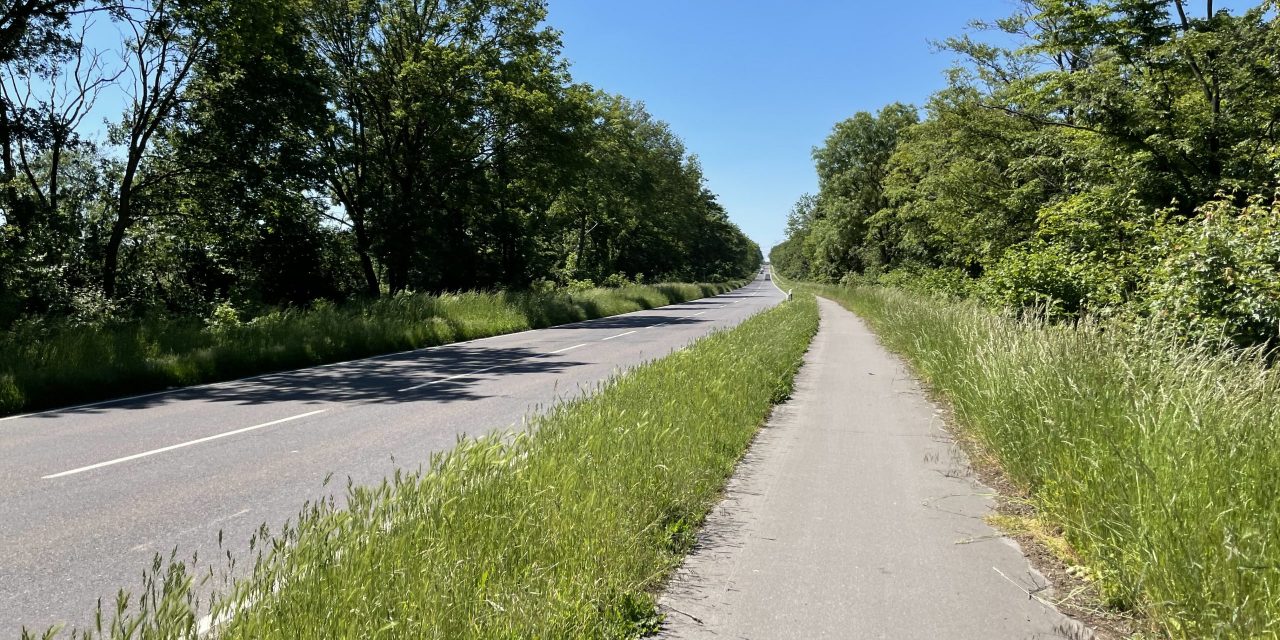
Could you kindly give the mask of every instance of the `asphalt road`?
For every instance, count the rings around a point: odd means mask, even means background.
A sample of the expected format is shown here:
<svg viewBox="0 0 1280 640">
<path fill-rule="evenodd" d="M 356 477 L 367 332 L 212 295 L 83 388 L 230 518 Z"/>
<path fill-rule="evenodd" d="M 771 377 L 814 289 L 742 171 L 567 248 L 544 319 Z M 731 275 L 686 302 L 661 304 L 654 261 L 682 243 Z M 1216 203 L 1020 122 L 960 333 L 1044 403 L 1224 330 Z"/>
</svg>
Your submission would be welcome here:
<svg viewBox="0 0 1280 640">
<path fill-rule="evenodd" d="M 140 574 L 156 553 L 215 555 L 220 530 L 229 548 L 244 558 L 250 536 L 263 522 L 276 529 L 309 501 L 344 489 L 348 476 L 355 483 L 376 483 L 398 468 L 417 469 L 435 452 L 451 448 L 460 436 L 516 426 L 530 413 L 589 390 L 615 372 L 667 354 L 719 328 L 729 327 L 781 300 L 782 295 L 769 281 L 758 279 L 742 289 L 711 298 L 580 323 L 78 407 L 0 419 L 0 638 L 16 637 L 22 625 L 41 630 L 55 622 L 86 623 L 99 596 L 109 604 L 120 587 L 136 589 Z M 331 474 L 336 480 L 326 488 L 322 482 Z"/>
<path fill-rule="evenodd" d="M 882 348 L 861 320 L 832 301 L 819 299 L 823 321 L 797 377 L 792 400 L 776 409 L 729 483 L 724 499 L 711 513 L 695 547 L 670 582 L 660 604 L 667 613 L 663 639 L 848 639 L 956 640 L 1089 638 L 1089 631 L 1045 603 L 1055 596 L 1016 545 L 982 520 L 992 510 L 991 490 L 974 479 L 963 454 L 945 429 L 938 410 L 902 362 Z"/>
</svg>

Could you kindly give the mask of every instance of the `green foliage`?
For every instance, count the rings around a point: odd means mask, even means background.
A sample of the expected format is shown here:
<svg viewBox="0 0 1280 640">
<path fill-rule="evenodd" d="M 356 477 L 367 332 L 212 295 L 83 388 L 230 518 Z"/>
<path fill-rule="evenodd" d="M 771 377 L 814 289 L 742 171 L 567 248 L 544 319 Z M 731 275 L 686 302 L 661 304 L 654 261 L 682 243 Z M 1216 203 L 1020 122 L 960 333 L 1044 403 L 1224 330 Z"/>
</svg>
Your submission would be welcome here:
<svg viewBox="0 0 1280 640">
<path fill-rule="evenodd" d="M 877 283 L 884 286 L 906 289 L 920 293 L 951 298 L 963 298 L 976 295 L 978 291 L 978 283 L 962 270 L 954 268 L 937 268 L 935 269 L 901 269 L 887 273 L 876 279 Z M 842 281 L 842 285 L 853 284 Z M 871 284 L 865 282 L 856 284 Z"/>
<path fill-rule="evenodd" d="M 241 326 L 241 323 L 238 310 L 228 302 L 224 301 L 216 306 L 206 324 L 207 328 L 212 331 L 217 332 L 232 330 Z M 324 310 L 324 307 L 315 307 L 314 310 Z"/>
<path fill-rule="evenodd" d="M 594 395 L 559 406 L 532 421 L 527 430 L 468 439 L 433 459 L 425 471 L 398 473 L 378 486 L 350 487 L 343 508 L 328 500 L 305 508 L 297 521 L 275 536 L 262 537 L 252 573 L 221 593 L 215 607 L 226 614 L 218 638 L 632 638 L 653 632 L 661 619 L 652 594 L 676 565 L 775 401 L 785 398 L 819 320 L 814 298 L 801 297 L 667 357 L 635 369 L 604 384 Z M 180 637 L 190 629 L 191 587 L 169 581 L 153 600 L 179 604 L 165 620 L 150 610 L 103 611 L 102 638 L 123 638 L 121 626 L 136 622 L 157 630 L 156 637 Z M 166 575 L 157 564 L 151 580 Z"/>
<path fill-rule="evenodd" d="M 585 279 L 600 282 L 617 273 L 630 277 L 640 273 L 656 274 L 659 279 L 691 281 L 717 280 L 712 276 L 743 277 L 757 270 L 761 260 L 760 249 L 729 221 L 725 210 L 705 188 L 701 166 L 664 122 L 656 121 L 640 103 L 600 93 L 590 97 L 596 117 L 588 132 L 590 142 L 582 171 L 553 204 L 551 219 L 559 228 L 563 243 L 552 258 L 563 281 Z"/>
<path fill-rule="evenodd" d="M 1076 253 L 1058 244 L 1031 244 L 1010 249 L 999 263 L 985 274 L 978 286 L 983 298 L 997 305 L 1017 309 L 1033 309 L 1055 320 L 1075 316 L 1087 309 L 1099 312 L 1120 301 L 1115 278 L 1117 274 L 1107 264 L 1094 260 L 1087 254 Z"/>
<path fill-rule="evenodd" d="M 453 0 L 425 3 L 402 0 L 144 0 L 136 3 L 53 0 L 0 6 L 0 60 L 6 77 L 0 103 L 0 331 L 27 317 L 79 316 L 93 322 L 132 318 L 204 319 L 223 300 L 243 309 L 400 294 L 492 288 L 523 289 L 538 281 L 633 282 L 642 272 L 657 282 L 744 278 L 757 269 L 761 255 L 706 188 L 701 167 L 672 131 L 636 103 L 572 81 L 544 0 Z M 94 102 L 125 104 L 101 145 L 80 134 L 98 126 L 87 117 Z M 123 67 L 114 79 L 100 60 L 118 59 Z"/>
<path fill-rule="evenodd" d="M 1240 346 L 1273 344 L 1275 334 L 1273 249 L 1260 239 L 1270 227 L 1260 212 L 1280 188 L 1275 132 L 1280 126 L 1280 19 L 1273 1 L 1236 13 L 1211 7 L 1197 15 L 1186 2 L 1109 0 L 1020 0 L 1014 14 L 942 43 L 964 61 L 928 101 L 923 122 L 895 103 L 876 116 L 864 113 L 838 124 L 814 157 L 821 187 L 817 199 L 789 214 L 787 240 L 772 250 L 780 274 L 819 282 L 884 283 L 915 290 L 931 268 L 966 274 L 972 282 L 936 283 L 949 291 L 975 294 L 997 306 L 1031 310 L 1057 320 L 1099 313 L 1143 322 L 1163 318 L 1191 339 L 1209 338 Z M 982 40 L 983 31 L 996 33 L 995 43 Z"/>
<path fill-rule="evenodd" d="M 994 313 L 971 302 L 950 303 L 885 288 L 844 289 L 829 287 L 817 289 L 866 317 L 884 342 L 910 359 L 916 370 L 950 401 L 959 423 L 997 457 L 1010 478 L 1029 491 L 1041 515 L 1063 528 L 1066 538 L 1088 567 L 1087 572 L 1112 607 L 1140 612 L 1157 638 L 1273 638 L 1280 613 L 1280 550 L 1274 535 L 1280 528 L 1280 488 L 1274 480 L 1280 461 L 1280 372 L 1266 363 L 1260 352 L 1222 352 L 1205 343 L 1190 343 L 1163 328 L 1104 323 L 1051 324 Z M 1275 222 L 1254 218 L 1249 225 L 1259 233 Z"/>
<path fill-rule="evenodd" d="M 1163 256 L 1151 274 L 1144 296 L 1149 313 L 1157 320 L 1170 323 L 1183 334 L 1209 341 L 1229 340 L 1240 346 L 1259 345 L 1280 346 L 1280 200 L 1269 203 L 1256 197 L 1240 208 L 1222 199 L 1202 207 L 1200 218 L 1192 223 L 1166 223 L 1159 231 L 1159 255 Z"/>
<path fill-rule="evenodd" d="M 810 271 L 803 244 L 804 238 L 800 237 L 792 237 L 771 248 L 769 258 L 773 272 L 791 278 L 806 278 Z"/>
<path fill-rule="evenodd" d="M 896 103 L 884 108 L 875 115 L 862 112 L 836 125 L 823 147 L 815 149 L 813 153 L 818 173 L 820 190 L 815 203 L 811 203 L 804 244 L 810 257 L 810 271 L 815 278 L 824 281 L 835 281 L 846 272 L 889 264 L 893 259 L 887 237 L 890 231 L 883 223 L 880 213 L 888 204 L 884 183 L 890 158 L 902 133 L 918 121 L 914 107 Z"/>
</svg>

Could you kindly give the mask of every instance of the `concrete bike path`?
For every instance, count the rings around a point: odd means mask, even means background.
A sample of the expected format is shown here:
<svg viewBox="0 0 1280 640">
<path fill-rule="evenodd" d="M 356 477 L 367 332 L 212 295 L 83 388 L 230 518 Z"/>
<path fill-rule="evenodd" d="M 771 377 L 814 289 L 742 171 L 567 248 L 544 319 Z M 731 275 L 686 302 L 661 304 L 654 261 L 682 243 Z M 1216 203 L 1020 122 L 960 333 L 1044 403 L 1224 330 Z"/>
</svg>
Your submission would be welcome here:
<svg viewBox="0 0 1280 640">
<path fill-rule="evenodd" d="M 1052 597 L 1043 578 L 1030 565 L 1015 543 L 1000 535 L 982 520 L 992 507 L 989 490 L 972 478 L 962 453 L 944 429 L 940 415 L 901 361 L 882 348 L 860 319 L 833 302 L 819 298 L 822 323 L 797 378 L 792 400 L 777 409 L 730 482 L 724 500 L 713 510 L 693 552 L 675 574 L 660 602 L 666 617 L 662 637 L 687 639 L 718 638 L 776 639 L 791 638 L 995 639 L 1088 638 L 1088 631 L 1032 596 Z"/>
</svg>

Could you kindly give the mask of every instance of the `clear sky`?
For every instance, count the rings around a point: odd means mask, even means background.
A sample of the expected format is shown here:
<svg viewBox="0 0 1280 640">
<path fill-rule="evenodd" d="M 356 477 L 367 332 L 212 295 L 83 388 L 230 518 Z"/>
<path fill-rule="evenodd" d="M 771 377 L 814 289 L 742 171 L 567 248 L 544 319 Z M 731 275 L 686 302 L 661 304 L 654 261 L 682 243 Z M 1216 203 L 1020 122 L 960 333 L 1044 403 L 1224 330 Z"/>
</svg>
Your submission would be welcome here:
<svg viewBox="0 0 1280 640">
<path fill-rule="evenodd" d="M 1016 5 L 1010 0 L 632 0 L 550 0 L 549 23 L 563 33 L 564 51 L 576 80 L 644 102 L 655 117 L 666 121 L 702 161 L 710 189 L 718 195 L 731 218 L 766 251 L 782 239 L 786 212 L 800 195 L 818 187 L 810 155 L 836 122 L 863 110 L 873 111 L 895 100 L 919 105 L 945 84 L 944 71 L 955 63 L 953 54 L 935 51 L 930 42 L 963 33 L 969 20 L 1001 17 L 1012 13 Z"/>
<path fill-rule="evenodd" d="M 572 64 L 574 79 L 644 102 L 655 117 L 666 121 L 702 161 L 710 189 L 719 195 L 731 218 L 766 251 L 784 238 L 785 213 L 800 195 L 818 189 L 810 155 L 836 122 L 861 111 L 873 111 L 894 100 L 922 105 L 929 95 L 944 85 L 944 71 L 955 63 L 953 54 L 935 51 L 930 42 L 961 34 L 972 19 L 988 20 L 1012 14 L 1017 5 L 1011 0 L 550 0 L 549 23 L 563 32 L 564 52 Z M 1236 12 L 1257 2 L 1239 0 L 1219 3 Z"/>
</svg>

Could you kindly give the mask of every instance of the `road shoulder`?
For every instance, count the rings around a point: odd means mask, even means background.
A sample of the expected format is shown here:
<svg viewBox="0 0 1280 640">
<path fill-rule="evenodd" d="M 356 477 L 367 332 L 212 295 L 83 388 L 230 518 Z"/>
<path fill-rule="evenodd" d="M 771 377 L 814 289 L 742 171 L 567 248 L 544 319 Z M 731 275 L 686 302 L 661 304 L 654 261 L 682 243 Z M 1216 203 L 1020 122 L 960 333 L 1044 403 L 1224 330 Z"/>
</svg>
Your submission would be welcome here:
<svg viewBox="0 0 1280 640">
<path fill-rule="evenodd" d="M 777 409 L 729 483 L 724 500 L 711 513 L 695 547 L 659 601 L 666 616 L 663 638 L 1042 638 L 1088 637 L 1087 630 L 1042 602 L 1052 596 L 1043 577 L 1033 569 L 1016 544 L 983 521 L 992 508 L 991 491 L 974 479 L 962 452 L 943 427 L 941 413 L 899 360 L 885 351 L 859 319 L 831 301 L 819 299 L 823 322 L 799 373 L 792 400 Z"/>
</svg>

